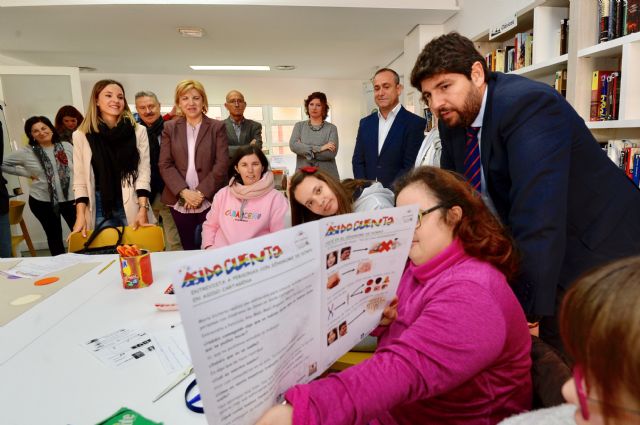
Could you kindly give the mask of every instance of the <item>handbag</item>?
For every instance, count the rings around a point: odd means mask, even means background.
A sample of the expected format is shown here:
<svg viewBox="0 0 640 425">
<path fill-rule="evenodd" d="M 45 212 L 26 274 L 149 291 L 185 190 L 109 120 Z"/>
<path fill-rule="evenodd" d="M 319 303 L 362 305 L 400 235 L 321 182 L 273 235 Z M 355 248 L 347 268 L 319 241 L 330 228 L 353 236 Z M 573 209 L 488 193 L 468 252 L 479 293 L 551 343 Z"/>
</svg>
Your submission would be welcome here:
<svg viewBox="0 0 640 425">
<path fill-rule="evenodd" d="M 73 253 L 90 255 L 113 254 L 117 254 L 116 248 L 121 244 L 124 233 L 125 226 L 123 223 L 119 226 L 110 225 L 104 226 L 104 224 L 107 219 L 105 218 L 91 234 L 87 240 L 83 245 L 83 248 Z M 90 247 L 93 242 L 100 234 L 109 229 L 114 229 L 118 236 L 115 244 L 96 247 Z"/>
</svg>

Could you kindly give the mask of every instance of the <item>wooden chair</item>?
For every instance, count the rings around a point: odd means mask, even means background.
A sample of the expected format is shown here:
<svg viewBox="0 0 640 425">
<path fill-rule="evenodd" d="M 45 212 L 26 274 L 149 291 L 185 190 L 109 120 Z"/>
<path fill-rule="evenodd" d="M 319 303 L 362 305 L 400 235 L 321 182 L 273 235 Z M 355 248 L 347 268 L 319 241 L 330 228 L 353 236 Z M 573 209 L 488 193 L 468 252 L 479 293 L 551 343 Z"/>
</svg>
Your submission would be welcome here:
<svg viewBox="0 0 640 425">
<path fill-rule="evenodd" d="M 162 251 L 165 249 L 163 229 L 159 226 L 155 226 L 141 227 L 134 231 L 130 226 L 125 226 L 124 234 L 121 243 L 124 244 L 136 244 L 139 248 L 148 250 L 152 252 Z M 106 229 L 100 233 L 92 243 L 90 247 L 96 247 L 107 246 L 116 244 L 118 236 L 114 229 Z M 81 233 L 74 233 L 70 235 L 69 241 L 68 252 L 76 252 L 84 248 L 85 243 L 93 231 L 87 231 L 87 238 L 84 238 Z"/>
<path fill-rule="evenodd" d="M 12 235 L 11 242 L 12 256 L 16 258 L 16 250 L 18 245 L 24 240 L 26 243 L 32 257 L 37 256 L 27 228 L 23 218 L 23 212 L 26 204 L 24 201 L 16 200 L 10 200 L 9 205 L 9 221 L 10 225 L 14 225 L 19 224 L 22 232 L 20 235 Z"/>
</svg>

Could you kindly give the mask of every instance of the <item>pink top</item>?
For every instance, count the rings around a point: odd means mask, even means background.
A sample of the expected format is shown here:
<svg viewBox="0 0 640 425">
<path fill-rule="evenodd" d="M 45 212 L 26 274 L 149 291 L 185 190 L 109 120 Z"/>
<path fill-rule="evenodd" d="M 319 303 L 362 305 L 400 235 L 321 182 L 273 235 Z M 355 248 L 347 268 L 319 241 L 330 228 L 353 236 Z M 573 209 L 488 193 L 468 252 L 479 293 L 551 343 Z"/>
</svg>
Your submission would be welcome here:
<svg viewBox="0 0 640 425">
<path fill-rule="evenodd" d="M 416 266 L 409 262 L 401 279 L 398 294 L 399 302 L 397 319 L 389 326 L 375 329 L 380 338 L 377 350 L 371 358 L 344 371 L 310 383 L 296 386 L 287 391 L 285 397 L 293 406 L 293 424 L 411 424 L 494 425 L 509 416 L 530 409 L 532 400 L 530 347 L 531 339 L 523 311 L 503 275 L 491 265 L 467 255 L 457 239 L 437 256 L 421 266 Z"/>
<path fill-rule="evenodd" d="M 185 180 L 190 190 L 193 190 L 199 186 L 199 180 L 195 164 L 195 150 L 197 137 L 202 123 L 202 121 L 195 126 L 193 126 L 187 122 L 186 128 L 187 136 L 188 165 Z M 183 213 L 196 213 L 204 211 L 211 206 L 211 203 L 205 198 L 199 207 L 195 209 L 188 209 L 186 208 L 178 202 L 172 207 L 177 211 Z"/>
</svg>

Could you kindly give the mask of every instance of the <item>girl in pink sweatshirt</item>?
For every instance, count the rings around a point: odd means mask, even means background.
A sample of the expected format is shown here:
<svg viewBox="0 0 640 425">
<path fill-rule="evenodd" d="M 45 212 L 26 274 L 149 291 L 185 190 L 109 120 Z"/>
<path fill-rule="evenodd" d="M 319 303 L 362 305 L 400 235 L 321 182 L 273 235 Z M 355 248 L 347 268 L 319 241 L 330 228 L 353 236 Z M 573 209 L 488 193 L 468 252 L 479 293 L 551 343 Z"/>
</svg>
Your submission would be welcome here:
<svg viewBox="0 0 640 425">
<path fill-rule="evenodd" d="M 530 409 L 532 393 L 531 382 L 530 336 L 524 313 L 506 280 L 515 274 L 517 263 L 511 241 L 498 221 L 488 210 L 474 190 L 455 173 L 432 167 L 421 167 L 412 171 L 398 182 L 397 206 L 418 204 L 420 209 L 407 264 L 398 289 L 397 302 L 385 309 L 380 325 L 373 333 L 379 336 L 378 348 L 371 358 L 340 373 L 289 389 L 284 396 L 289 404 L 273 407 L 259 420 L 258 425 L 292 424 L 297 425 L 332 424 L 406 424 L 495 425 L 507 416 Z"/>
<path fill-rule="evenodd" d="M 268 170 L 269 164 L 267 158 L 260 149 L 252 145 L 247 145 L 238 149 L 231 161 L 229 169 L 230 180 L 229 185 L 217 192 L 213 200 L 212 206 L 203 224 L 202 237 L 202 249 L 211 249 L 225 246 L 250 239 L 283 229 L 285 225 L 285 217 L 288 210 L 288 203 L 286 199 L 274 186 L 273 174 Z"/>
</svg>

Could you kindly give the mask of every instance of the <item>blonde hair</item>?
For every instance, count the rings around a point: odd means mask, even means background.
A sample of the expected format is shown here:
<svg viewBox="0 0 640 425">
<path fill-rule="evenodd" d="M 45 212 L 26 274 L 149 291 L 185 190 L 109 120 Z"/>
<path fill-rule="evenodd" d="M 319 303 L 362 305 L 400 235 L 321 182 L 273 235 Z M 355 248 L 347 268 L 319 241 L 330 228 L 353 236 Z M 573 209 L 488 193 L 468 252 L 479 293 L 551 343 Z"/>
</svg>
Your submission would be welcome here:
<svg viewBox="0 0 640 425">
<path fill-rule="evenodd" d="M 183 80 L 176 85 L 174 102 L 176 109 L 176 114 L 180 116 L 184 115 L 182 111 L 179 106 L 179 99 L 183 94 L 192 89 L 195 89 L 202 96 L 203 102 L 203 114 L 206 114 L 208 110 L 208 101 L 206 93 L 203 85 L 199 81 L 193 80 Z"/>
<path fill-rule="evenodd" d="M 118 119 L 118 123 L 122 119 L 127 119 L 135 128 L 136 122 L 127 103 L 124 88 L 121 83 L 110 79 L 106 79 L 98 81 L 94 84 L 85 116 L 85 118 L 79 126 L 78 129 L 85 134 L 90 133 L 99 133 L 99 124 L 101 120 L 100 113 L 97 103 L 98 95 L 109 85 L 114 84 L 119 86 L 123 93 L 124 108 L 122 113 Z"/>
</svg>

